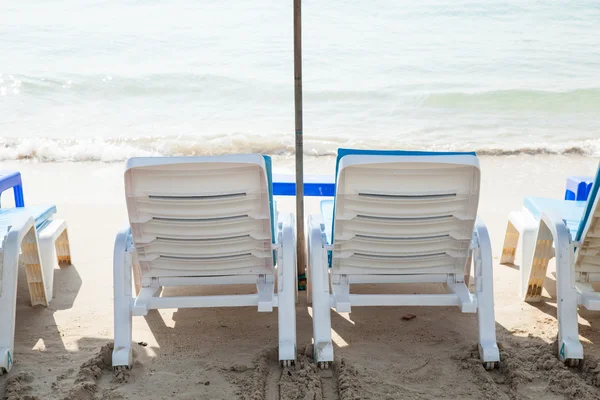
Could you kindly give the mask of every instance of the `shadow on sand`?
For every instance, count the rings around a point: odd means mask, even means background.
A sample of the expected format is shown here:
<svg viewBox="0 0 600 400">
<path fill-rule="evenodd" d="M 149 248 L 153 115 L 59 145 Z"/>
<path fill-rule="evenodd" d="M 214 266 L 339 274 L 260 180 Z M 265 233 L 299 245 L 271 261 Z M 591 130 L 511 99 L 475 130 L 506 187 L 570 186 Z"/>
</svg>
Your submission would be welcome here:
<svg viewBox="0 0 600 400">
<path fill-rule="evenodd" d="M 72 265 L 54 269 L 54 297 L 48 307 L 38 306 L 32 307 L 24 268 L 19 268 L 18 285 L 16 309 L 14 364 L 10 373 L 0 378 L 0 393 L 5 393 L 5 397 L 26 398 L 26 394 L 30 391 L 35 392 L 36 386 L 40 384 L 47 384 L 59 374 L 43 365 L 54 365 L 57 359 L 64 360 L 64 365 L 69 365 L 71 361 L 70 352 L 65 348 L 60 329 L 55 317 L 56 311 L 71 309 L 81 287 L 82 281 L 75 266 Z"/>
<path fill-rule="evenodd" d="M 110 368 L 111 344 L 99 338 L 82 338 L 79 343 L 80 349 L 95 349 L 94 355 L 82 363 L 73 364 L 73 355 L 60 348 L 39 356 L 39 365 L 19 365 L 16 374 L 27 371 L 37 377 L 44 376 L 44 382 L 29 382 L 28 394 L 49 386 L 58 399 L 124 399 L 134 394 L 145 399 L 173 398 L 224 399 L 340 399 L 596 399 L 600 398 L 600 369 L 589 342 L 585 344 L 587 358 L 582 369 L 569 369 L 556 359 L 554 344 L 532 335 L 520 336 L 497 324 L 498 343 L 501 347 L 502 361 L 498 369 L 490 372 L 484 370 L 478 358 L 477 345 L 477 319 L 475 315 L 463 314 L 456 308 L 410 307 L 354 307 L 351 314 L 332 313 L 336 359 L 331 371 L 318 371 L 311 359 L 312 318 L 301 292 L 297 314 L 299 359 L 294 367 L 282 369 L 277 363 L 277 310 L 271 313 L 258 313 L 255 308 L 180 309 L 175 311 L 151 311 L 145 319 L 158 345 L 145 347 L 134 343 L 135 359 L 133 371 L 115 375 Z M 51 311 L 36 310 L 34 321 L 18 321 L 18 329 L 29 329 L 26 335 L 19 338 L 20 346 L 32 344 L 41 336 L 59 338 L 60 332 L 48 329 L 54 324 Z M 68 307 L 77 294 L 61 290 L 61 282 L 71 288 L 77 273 L 64 270 L 56 279 L 56 307 Z M 223 286 L 202 288 L 168 288 L 163 295 L 210 294 L 222 293 Z M 42 375 L 43 357 L 65 357 L 65 367 Z M 228 293 L 249 293 L 253 286 L 230 287 Z M 385 292 L 410 292 L 409 288 L 380 288 Z M 364 293 L 374 290 L 368 284 L 357 288 L 357 292 Z M 552 305 L 542 303 L 543 312 L 552 315 Z M 432 285 L 431 292 L 441 291 L 441 286 Z M 20 296 L 20 306 L 25 307 L 26 297 Z M 403 320 L 405 314 L 414 314 L 416 318 Z M 555 329 L 555 319 L 547 328 Z"/>
</svg>

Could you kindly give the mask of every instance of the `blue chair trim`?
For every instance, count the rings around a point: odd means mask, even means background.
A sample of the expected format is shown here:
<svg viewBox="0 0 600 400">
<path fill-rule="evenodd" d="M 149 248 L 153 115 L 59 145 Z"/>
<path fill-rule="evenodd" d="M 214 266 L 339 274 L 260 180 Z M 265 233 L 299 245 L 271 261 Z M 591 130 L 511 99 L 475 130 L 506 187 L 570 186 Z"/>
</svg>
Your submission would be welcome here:
<svg viewBox="0 0 600 400">
<path fill-rule="evenodd" d="M 263 155 L 265 162 L 268 188 L 269 200 L 270 214 L 272 223 L 271 225 L 271 229 L 272 243 L 276 243 L 275 231 L 275 227 L 278 221 L 274 221 L 274 213 L 273 190 L 272 165 L 271 157 L 267 155 Z"/>
<path fill-rule="evenodd" d="M 581 240 L 587 221 L 592 211 L 596 197 L 597 197 L 600 185 L 600 163 L 596 173 L 595 179 L 593 183 L 591 191 L 588 197 L 586 209 L 583 216 L 576 234 L 575 239 L 577 241 Z"/>
</svg>

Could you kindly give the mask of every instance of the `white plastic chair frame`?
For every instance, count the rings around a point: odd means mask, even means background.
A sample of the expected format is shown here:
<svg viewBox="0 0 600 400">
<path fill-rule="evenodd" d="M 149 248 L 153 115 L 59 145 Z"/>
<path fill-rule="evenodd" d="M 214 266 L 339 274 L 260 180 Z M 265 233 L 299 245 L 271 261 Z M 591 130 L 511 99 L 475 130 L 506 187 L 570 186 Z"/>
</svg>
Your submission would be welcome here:
<svg viewBox="0 0 600 400">
<path fill-rule="evenodd" d="M 142 276 L 131 229 L 127 227 L 116 236 L 113 262 L 114 274 L 114 348 L 112 362 L 114 368 L 130 368 L 132 364 L 132 316 L 145 316 L 151 309 L 172 308 L 229 307 L 256 306 L 259 312 L 271 312 L 274 307 L 278 307 L 279 351 L 279 360 L 284 366 L 289 365 L 296 360 L 296 329 L 295 306 L 297 294 L 296 253 L 294 218 L 291 214 L 280 219 L 277 225 L 276 243 L 271 245 L 277 256 L 276 266 L 266 268 L 260 267 L 255 274 L 246 269 L 241 273 L 226 268 L 221 273 L 218 267 L 212 267 L 208 273 L 191 269 L 185 276 L 177 276 L 171 271 L 162 276 Z M 231 284 L 256 284 L 257 293 L 242 295 L 189 296 L 160 297 L 162 288 L 168 286 L 233 285 Z M 219 157 L 189 157 L 181 161 L 186 163 L 207 161 L 237 163 L 235 156 L 221 156 Z M 274 291 L 275 271 L 277 275 L 277 292 Z M 134 279 L 137 294 L 133 294 Z M 272 265 L 272 260 L 266 264 Z"/>
<path fill-rule="evenodd" d="M 514 263 L 514 255 L 518 245 L 522 246 L 522 251 L 526 265 L 522 265 L 522 293 L 526 302 L 537 302 L 541 301 L 547 273 L 548 263 L 554 256 L 556 265 L 556 279 L 558 334 L 557 357 L 568 366 L 580 366 L 584 358 L 583 347 L 579 339 L 577 309 L 579 304 L 589 310 L 600 310 L 600 294 L 594 290 L 591 283 L 600 281 L 600 270 L 597 259 L 599 252 L 598 243 L 594 243 L 597 237 L 600 224 L 600 216 L 598 210 L 598 199 L 596 197 L 580 242 L 572 242 L 571 233 L 562 218 L 555 212 L 547 210 L 542 212 L 533 243 L 527 243 L 519 241 L 519 232 L 509 223 L 504 245 L 506 256 L 500 261 L 508 263 Z"/>
<path fill-rule="evenodd" d="M 370 274 L 368 270 L 360 274 L 352 274 L 356 269 L 349 269 L 349 273 L 336 274 L 335 268 L 329 268 L 328 259 L 328 252 L 333 251 L 336 246 L 328 245 L 323 222 L 319 216 L 310 216 L 309 223 L 308 252 L 309 276 L 313 309 L 313 325 L 315 349 L 315 358 L 321 367 L 325 367 L 334 360 L 331 333 L 331 321 L 330 308 L 334 308 L 337 312 L 351 312 L 351 306 L 458 306 L 463 313 L 478 313 L 480 357 L 485 368 L 490 369 L 496 367 L 500 359 L 496 340 L 493 289 L 493 267 L 491 246 L 487 229 L 482 221 L 477 219 L 475 223 L 469 253 L 464 269 L 464 275 L 456 273 L 417 273 L 413 271 L 404 274 L 401 268 L 383 270 L 374 266 Z M 354 283 L 436 283 L 444 283 L 449 290 L 449 294 L 350 294 L 350 285 Z M 471 271 L 471 255 L 474 262 L 475 293 L 471 293 L 465 282 L 465 274 L 468 278 Z"/>
<path fill-rule="evenodd" d="M 47 220 L 38 232 L 33 217 L 23 217 L 16 220 L 2 241 L 0 252 L 0 373 L 9 372 L 13 365 L 14 344 L 18 271 L 19 264 L 24 263 L 32 306 L 40 305 L 48 307 L 53 295 L 53 272 L 56 259 L 60 267 L 71 263 L 70 251 L 66 223 L 62 220 Z"/>
</svg>

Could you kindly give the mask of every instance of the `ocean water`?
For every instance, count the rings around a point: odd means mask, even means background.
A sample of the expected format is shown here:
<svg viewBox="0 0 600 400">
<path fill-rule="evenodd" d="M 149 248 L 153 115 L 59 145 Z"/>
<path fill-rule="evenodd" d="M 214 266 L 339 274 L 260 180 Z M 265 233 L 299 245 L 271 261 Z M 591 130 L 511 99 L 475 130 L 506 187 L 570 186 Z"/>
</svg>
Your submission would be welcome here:
<svg viewBox="0 0 600 400">
<path fill-rule="evenodd" d="M 293 153 L 294 131 L 292 0 L 219 1 L 149 0 L 58 1 L 25 0 L 0 4 L 0 160 L 29 159 L 45 161 L 120 161 L 134 155 L 199 155 L 238 152 L 261 152 L 290 158 Z M 528 0 L 487 1 L 481 0 L 424 0 L 414 3 L 384 0 L 333 2 L 303 1 L 304 107 L 305 154 L 317 156 L 334 155 L 338 147 L 446 150 L 475 150 L 482 154 L 563 154 L 600 155 L 600 2 L 595 0 L 533 2 Z"/>
</svg>

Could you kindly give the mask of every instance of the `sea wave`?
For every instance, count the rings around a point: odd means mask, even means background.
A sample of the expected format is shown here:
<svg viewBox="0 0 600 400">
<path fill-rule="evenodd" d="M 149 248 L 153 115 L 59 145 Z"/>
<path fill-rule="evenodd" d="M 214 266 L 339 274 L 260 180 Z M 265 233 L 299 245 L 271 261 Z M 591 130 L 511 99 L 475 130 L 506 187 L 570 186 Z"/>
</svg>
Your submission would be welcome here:
<svg viewBox="0 0 600 400">
<path fill-rule="evenodd" d="M 136 98 L 146 98 L 154 100 L 162 97 L 169 98 L 173 96 L 188 97 L 198 100 L 225 101 L 238 101 L 246 99 L 274 104 L 292 100 L 290 96 L 292 88 L 288 83 L 273 82 L 268 79 L 239 79 L 225 75 L 209 74 L 179 73 L 145 74 L 133 77 L 124 75 L 72 74 L 64 74 L 60 76 L 39 76 L 16 74 L 8 75 L 0 73 L 0 95 L 18 96 L 44 98 L 54 101 L 71 101 L 73 97 L 79 100 L 86 99 L 118 100 Z M 393 92 L 376 89 L 337 90 L 333 89 L 308 89 L 303 94 L 312 102 L 351 101 L 396 101 L 398 96 Z"/>
<path fill-rule="evenodd" d="M 217 88 L 220 92 L 247 90 L 251 90 L 258 86 L 264 90 L 273 90 L 272 86 L 265 83 L 248 80 L 244 81 L 223 75 L 208 74 L 170 73 L 142 75 L 133 77 L 120 75 L 76 74 L 64 74 L 60 76 L 38 76 L 17 74 L 11 75 L 4 75 L 0 73 L 0 88 L 8 93 L 38 96 L 74 95 L 80 97 L 109 97 L 113 98 L 155 96 L 165 96 L 187 94 L 197 94 L 214 93 Z"/>
<path fill-rule="evenodd" d="M 155 102 L 158 98 L 185 97 L 200 101 L 204 100 L 229 102 L 249 100 L 272 104 L 278 104 L 291 101 L 290 93 L 291 87 L 286 83 L 247 78 L 241 79 L 225 75 L 211 74 L 176 73 L 149 74 L 132 77 L 124 75 L 72 74 L 40 76 L 16 74 L 10 75 L 0 73 L 0 96 L 19 96 L 49 99 L 55 102 L 87 99 L 118 100 L 134 98 L 148 98 Z M 529 112 L 533 111 L 559 113 L 600 112 L 600 87 L 579 88 L 551 91 L 547 90 L 517 89 L 474 91 L 467 86 L 461 91 L 448 91 L 453 85 L 446 87 L 441 81 L 434 84 L 405 84 L 379 87 L 366 87 L 347 89 L 305 88 L 304 94 L 308 102 L 318 103 L 343 102 L 390 104 L 406 107 L 452 109 L 462 111 L 472 111 Z"/>
<path fill-rule="evenodd" d="M 429 94 L 423 102 L 423 106 L 443 108 L 468 109 L 485 111 L 490 110 L 506 110 L 526 112 L 531 111 L 562 112 L 600 112 L 600 88 L 588 88 L 563 91 L 517 90 L 501 90 L 469 93 L 461 92 Z"/>
<path fill-rule="evenodd" d="M 148 137 L 109 139 L 105 138 L 83 139 L 58 139 L 48 138 L 34 139 L 12 138 L 0 138 L 0 161 L 17 160 L 31 160 L 39 162 L 120 162 L 135 156 L 200 156 L 239 153 L 259 153 L 290 158 L 294 153 L 294 143 L 283 136 L 265 137 L 253 135 L 215 135 L 200 138 L 178 137 Z M 398 140 L 377 141 L 377 149 L 394 149 L 440 151 L 476 151 L 479 155 L 490 156 L 535 155 L 559 155 L 600 156 L 600 139 L 576 141 L 561 144 L 555 143 L 502 147 L 491 145 L 423 144 L 402 142 Z M 373 141 L 349 140 L 345 138 L 324 138 L 306 137 L 304 144 L 304 155 L 311 157 L 322 157 L 335 156 L 339 147 L 373 148 Z"/>
</svg>

